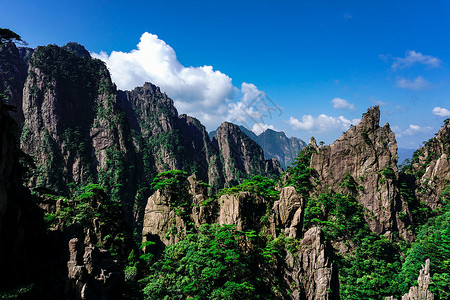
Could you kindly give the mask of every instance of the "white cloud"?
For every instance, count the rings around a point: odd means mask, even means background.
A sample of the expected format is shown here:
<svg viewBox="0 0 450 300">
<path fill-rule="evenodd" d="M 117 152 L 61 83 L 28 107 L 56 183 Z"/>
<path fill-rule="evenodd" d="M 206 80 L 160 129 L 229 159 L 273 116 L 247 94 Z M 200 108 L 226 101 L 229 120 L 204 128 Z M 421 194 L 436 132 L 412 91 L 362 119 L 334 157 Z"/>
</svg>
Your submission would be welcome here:
<svg viewBox="0 0 450 300">
<path fill-rule="evenodd" d="M 136 49 L 129 52 L 114 51 L 109 55 L 104 52 L 99 54 L 93 53 L 92 56 L 103 60 L 109 68 L 113 80 L 119 89 L 130 90 L 147 82 L 151 82 L 159 87 L 174 100 L 176 106 L 180 113 L 186 113 L 198 118 L 208 127 L 216 127 L 223 121 L 228 120 L 233 121 L 240 117 L 256 116 L 259 114 L 247 104 L 261 93 L 254 84 L 243 83 L 240 90 L 233 86 L 231 78 L 222 72 L 214 70 L 212 66 L 188 67 L 183 66 L 178 60 L 174 49 L 156 35 L 145 32 L 141 37 Z M 240 101 L 238 95 L 242 97 Z M 234 98 L 235 102 L 231 103 Z"/>
<path fill-rule="evenodd" d="M 422 53 L 414 51 L 415 50 L 408 50 L 404 58 L 402 57 L 395 57 L 391 67 L 394 70 L 410 67 L 415 64 L 420 64 L 425 65 L 431 67 L 439 67 L 442 61 L 435 57 L 428 55 L 423 55 Z"/>
<path fill-rule="evenodd" d="M 401 88 L 416 90 L 418 90 L 425 89 L 429 87 L 429 82 L 419 75 L 416 79 L 412 80 L 413 81 L 400 77 L 397 78 L 396 85 Z"/>
<path fill-rule="evenodd" d="M 417 134 L 426 133 L 430 132 L 432 129 L 432 127 L 428 126 L 423 127 L 418 125 L 412 124 L 410 124 L 407 129 L 403 130 L 401 130 L 398 126 L 394 126 L 393 129 L 397 136 L 397 137 L 408 136 L 412 136 Z"/>
<path fill-rule="evenodd" d="M 441 117 L 450 117 L 450 110 L 449 110 L 445 108 L 438 107 L 434 107 L 432 111 L 433 113 L 434 114 Z"/>
<path fill-rule="evenodd" d="M 301 121 L 291 116 L 288 122 L 294 130 L 305 130 L 313 132 L 324 132 L 340 130 L 346 130 L 353 124 L 355 125 L 361 120 L 357 119 L 349 120 L 342 116 L 336 117 L 329 116 L 322 114 L 315 118 L 311 115 L 303 115 Z"/>
<path fill-rule="evenodd" d="M 331 102 L 333 106 L 333 108 L 338 109 L 342 109 L 355 110 L 355 106 L 347 101 L 347 100 L 340 98 L 335 98 L 331 100 Z"/>
<path fill-rule="evenodd" d="M 99 54 L 92 53 L 93 57 L 103 60 L 107 65 L 111 73 L 111 77 L 119 89 L 130 90 L 142 85 L 146 82 L 150 82 L 160 87 L 168 96 L 174 100 L 177 110 L 181 113 L 186 113 L 199 119 L 209 130 L 214 129 L 223 121 L 229 121 L 239 123 L 248 128 L 263 128 L 259 124 L 265 124 L 274 115 L 282 112 L 281 108 L 276 105 L 264 92 L 259 90 L 254 84 L 243 82 L 240 88 L 234 86 L 230 77 L 220 71 L 214 70 L 212 66 L 188 67 L 183 66 L 178 60 L 174 49 L 156 35 L 146 32 L 141 37 L 136 49 L 129 52 L 114 51 L 110 54 L 103 52 Z"/>
<path fill-rule="evenodd" d="M 274 130 L 275 131 L 279 131 L 275 129 L 273 125 L 269 125 L 262 123 L 255 123 L 252 128 L 251 131 L 252 131 L 257 135 L 261 134 L 262 133 L 268 129 Z"/>
</svg>

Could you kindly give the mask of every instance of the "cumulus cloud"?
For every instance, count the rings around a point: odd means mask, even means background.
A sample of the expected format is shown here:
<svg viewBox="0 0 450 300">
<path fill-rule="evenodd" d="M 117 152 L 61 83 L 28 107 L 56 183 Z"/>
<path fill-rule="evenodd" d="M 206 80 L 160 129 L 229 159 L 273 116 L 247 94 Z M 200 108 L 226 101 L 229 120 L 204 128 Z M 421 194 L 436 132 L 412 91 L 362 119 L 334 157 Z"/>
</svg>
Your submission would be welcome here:
<svg viewBox="0 0 450 300">
<path fill-rule="evenodd" d="M 277 114 L 280 115 L 282 111 L 265 93 L 257 88 L 254 84 L 243 82 L 239 88 L 234 86 L 230 77 L 210 66 L 188 67 L 182 65 L 178 60 L 174 49 L 156 35 L 146 32 L 141 37 L 136 49 L 128 52 L 113 51 L 109 56 L 106 52 L 92 53 L 93 57 L 103 60 L 107 65 L 111 73 L 111 77 L 119 89 L 130 90 L 142 85 L 146 82 L 150 82 L 160 87 L 168 96 L 174 100 L 177 110 L 181 113 L 186 113 L 199 119 L 204 125 L 210 129 L 216 128 L 222 121 L 228 121 L 240 123 L 249 129 L 256 125 L 255 130 L 260 130 L 265 123 Z"/>
<path fill-rule="evenodd" d="M 428 55 L 423 55 L 422 53 L 414 51 L 415 50 L 407 50 L 406 53 L 405 57 L 395 57 L 391 67 L 394 70 L 401 69 L 413 66 L 415 64 L 420 64 L 425 65 L 429 67 L 439 67 L 442 61 L 435 57 Z"/>
<path fill-rule="evenodd" d="M 402 77 L 398 77 L 396 83 L 397 86 L 401 88 L 416 90 L 420 90 L 425 89 L 429 87 L 429 83 L 427 80 L 420 76 L 417 77 L 417 78 L 413 80 L 409 80 Z"/>
<path fill-rule="evenodd" d="M 275 131 L 279 131 L 275 129 L 273 125 L 269 125 L 262 123 L 255 123 L 252 128 L 251 131 L 252 131 L 257 135 L 261 134 L 262 133 L 268 129 L 274 130 Z"/>
<path fill-rule="evenodd" d="M 230 77 L 210 66 L 188 67 L 183 66 L 178 60 L 174 49 L 156 35 L 146 32 L 141 37 L 136 49 L 129 52 L 114 51 L 110 54 L 103 52 L 97 54 L 92 52 L 92 56 L 103 60 L 109 68 L 113 80 L 119 89 L 130 90 L 147 82 L 151 82 L 160 87 L 163 92 L 173 99 L 178 110 L 182 113 L 187 113 L 198 118 L 206 125 L 211 127 L 216 126 L 221 122 L 226 120 L 233 121 L 240 119 L 247 119 L 251 116 L 260 118 L 264 115 L 250 104 L 264 92 L 259 91 L 255 85 L 247 83 L 243 83 L 240 90 L 234 86 Z"/>
<path fill-rule="evenodd" d="M 347 101 L 347 100 L 340 98 L 335 98 L 330 101 L 335 109 L 342 109 L 355 110 L 355 106 Z"/>
<path fill-rule="evenodd" d="M 303 115 L 301 121 L 291 116 L 288 122 L 294 130 L 305 130 L 313 132 L 323 132 L 339 130 L 347 130 L 352 124 L 356 124 L 361 120 L 357 119 L 349 120 L 342 116 L 336 117 L 329 116 L 322 114 L 317 117 L 313 117 L 312 115 Z"/>
<path fill-rule="evenodd" d="M 433 113 L 434 114 L 441 117 L 446 117 L 446 118 L 450 117 L 450 110 L 446 109 L 447 108 L 438 107 L 434 107 L 432 111 Z"/>
<path fill-rule="evenodd" d="M 408 136 L 412 136 L 417 134 L 426 133 L 430 132 L 432 129 L 432 127 L 428 126 L 421 126 L 413 124 L 410 124 L 407 129 L 403 130 L 402 130 L 398 127 L 394 127 L 394 132 L 396 132 L 397 137 Z"/>
</svg>

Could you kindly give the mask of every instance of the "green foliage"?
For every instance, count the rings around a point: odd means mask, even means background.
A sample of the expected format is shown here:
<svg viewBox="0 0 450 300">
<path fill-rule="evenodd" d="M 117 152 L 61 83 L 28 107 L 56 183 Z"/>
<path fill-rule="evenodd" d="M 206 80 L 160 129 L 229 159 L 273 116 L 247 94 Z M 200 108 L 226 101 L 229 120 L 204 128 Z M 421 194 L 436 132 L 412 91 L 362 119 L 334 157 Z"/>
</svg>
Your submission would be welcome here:
<svg viewBox="0 0 450 300">
<path fill-rule="evenodd" d="M 366 143 L 370 145 L 371 143 L 371 141 L 369 137 L 367 132 L 361 132 L 361 135 Z"/>
<path fill-rule="evenodd" d="M 312 188 L 311 177 L 313 169 L 310 166 L 310 161 L 312 154 L 317 151 L 312 147 L 308 146 L 308 147 L 303 148 L 296 159 L 295 163 L 290 167 L 288 168 L 286 172 L 289 176 L 287 178 L 286 186 L 294 186 L 298 192 L 300 192 L 303 197 L 307 197 Z"/>
<path fill-rule="evenodd" d="M 388 166 L 384 168 L 381 172 L 383 176 L 387 179 L 395 179 L 395 173 L 391 166 Z"/>
<path fill-rule="evenodd" d="M 415 285 L 420 270 L 425 263 L 426 259 L 430 259 L 431 263 L 432 284 L 430 288 L 433 293 L 441 299 L 448 299 L 450 295 L 450 207 L 449 203 L 450 199 L 450 185 L 442 193 L 443 198 L 442 200 L 443 204 L 442 208 L 435 212 L 439 215 L 429 219 L 428 222 L 421 227 L 415 241 L 408 251 L 400 274 L 404 285 L 404 290 L 408 286 Z"/>
<path fill-rule="evenodd" d="M 223 189 L 216 195 L 218 199 L 221 195 L 228 194 L 236 194 L 242 191 L 244 191 L 252 193 L 268 199 L 276 200 L 279 196 L 280 192 L 275 189 L 275 182 L 271 179 L 258 175 L 250 179 L 246 179 L 243 183 L 238 185 L 234 187 Z"/>
<path fill-rule="evenodd" d="M 23 45 L 27 45 L 27 43 L 23 41 L 19 35 L 9 29 L 5 28 L 0 28 L 0 45 L 10 42 L 17 43 L 19 43 Z"/>
<path fill-rule="evenodd" d="M 161 173 L 156 176 L 151 184 L 154 190 L 164 189 L 174 191 L 181 189 L 187 189 L 186 180 L 188 176 L 187 172 L 179 170 L 170 170 Z"/>
<path fill-rule="evenodd" d="M 143 291 L 148 299 L 184 299 L 188 298 L 199 299 L 267 299 L 274 298 L 269 288 L 254 270 L 255 266 L 252 262 L 252 255 L 241 248 L 240 244 L 244 241 L 245 235 L 236 231 L 234 226 L 228 225 L 223 226 L 204 224 L 199 229 L 197 234 L 192 233 L 187 235 L 185 239 L 174 245 L 166 247 L 161 258 L 151 268 L 150 275 L 144 280 L 147 284 Z"/>
<path fill-rule="evenodd" d="M 336 262 L 339 268 L 340 294 L 343 299 L 381 299 L 385 296 L 392 295 L 399 295 L 398 286 L 398 275 L 401 265 L 397 249 L 383 236 L 379 236 L 371 232 L 364 218 L 364 209 L 350 193 L 345 195 L 328 191 L 315 198 L 309 198 L 306 206 L 304 218 L 305 228 L 320 226 L 324 230 L 325 238 L 329 241 L 337 241 L 343 243 L 351 242 L 353 250 L 343 256 L 336 256 Z M 356 188 L 353 181 L 345 177 L 342 184 L 350 189 Z"/>
<path fill-rule="evenodd" d="M 166 171 L 159 174 L 155 177 L 151 184 L 152 188 L 155 190 L 163 189 L 167 192 L 172 194 L 171 203 L 170 203 L 176 210 L 176 214 L 180 215 L 185 216 L 189 214 L 189 210 L 192 205 L 192 198 L 188 191 L 189 185 L 187 179 L 188 173 L 180 170 L 169 170 L 171 171 Z"/>
</svg>

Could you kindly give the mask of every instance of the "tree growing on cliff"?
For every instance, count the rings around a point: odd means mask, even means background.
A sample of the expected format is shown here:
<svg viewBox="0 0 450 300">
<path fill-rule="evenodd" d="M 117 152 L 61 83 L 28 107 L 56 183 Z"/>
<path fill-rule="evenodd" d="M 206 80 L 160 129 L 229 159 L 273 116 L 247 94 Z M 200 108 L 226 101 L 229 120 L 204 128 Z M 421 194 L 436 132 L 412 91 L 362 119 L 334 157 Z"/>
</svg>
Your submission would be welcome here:
<svg viewBox="0 0 450 300">
<path fill-rule="evenodd" d="M 3 44 L 10 42 L 22 44 L 20 45 L 27 45 L 27 43 L 26 42 L 22 40 L 21 36 L 14 32 L 9 29 L 5 28 L 0 28 L 0 45 Z"/>
</svg>

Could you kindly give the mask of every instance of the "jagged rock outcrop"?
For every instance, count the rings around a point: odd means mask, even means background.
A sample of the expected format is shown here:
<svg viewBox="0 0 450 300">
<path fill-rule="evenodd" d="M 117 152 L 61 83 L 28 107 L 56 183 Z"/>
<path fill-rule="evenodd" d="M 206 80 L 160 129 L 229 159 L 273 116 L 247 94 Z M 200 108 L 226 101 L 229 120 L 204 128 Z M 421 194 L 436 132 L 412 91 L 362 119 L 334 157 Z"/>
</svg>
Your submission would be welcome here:
<svg viewBox="0 0 450 300">
<path fill-rule="evenodd" d="M 117 99 L 115 87 L 111 81 L 109 73 L 103 62 L 90 58 L 82 46 L 73 44 L 62 48 L 54 45 L 36 48 L 30 60 L 28 73 L 23 92 L 23 110 L 25 119 L 21 139 L 21 149 L 33 158 L 37 168 L 29 183 L 29 187 L 45 187 L 62 194 L 68 194 L 68 183 L 85 184 L 92 182 L 99 182 L 109 191 L 122 199 L 130 224 L 132 216 L 132 207 L 136 186 L 135 177 L 130 175 L 128 165 L 135 165 L 135 160 L 122 110 Z"/>
<path fill-rule="evenodd" d="M 294 254 L 288 251 L 285 262 L 285 273 L 284 277 L 290 287 L 292 287 L 292 299 L 306 299 L 310 300 L 329 299 L 339 299 L 339 288 L 337 278 L 337 270 L 333 264 L 330 251 L 324 240 L 323 233 L 320 227 L 313 227 L 307 231 L 300 243 L 299 251 Z"/>
<path fill-rule="evenodd" d="M 295 137 L 288 138 L 285 133 L 268 129 L 258 135 L 257 135 L 250 130 L 243 126 L 239 126 L 240 130 L 259 145 L 263 150 L 265 158 L 269 160 L 274 159 L 278 161 L 283 169 L 285 169 L 293 163 L 301 150 L 308 145 L 302 140 Z M 209 132 L 209 136 L 212 140 L 216 134 L 217 130 Z"/>
<path fill-rule="evenodd" d="M 67 263 L 68 275 L 67 273 L 66 296 L 70 299 L 94 300 L 99 299 L 121 299 L 121 285 L 123 281 L 123 273 L 118 261 L 113 259 L 107 250 L 100 249 L 91 244 L 87 245 L 76 236 L 68 241 L 69 259 Z"/>
<path fill-rule="evenodd" d="M 260 219 L 266 213 L 267 203 L 265 199 L 257 195 L 247 192 L 238 192 L 240 193 L 222 195 L 219 199 L 219 213 L 217 223 L 221 225 L 226 224 L 235 224 L 237 230 L 244 231 L 242 230 L 259 229 L 261 225 Z"/>
<path fill-rule="evenodd" d="M 235 185 L 245 178 L 263 174 L 268 177 L 272 177 L 280 175 L 282 171 L 281 167 L 277 161 L 273 160 L 265 160 L 263 152 L 260 146 L 241 131 L 237 125 L 227 122 L 223 122 L 217 130 L 216 134 L 212 140 L 219 150 L 224 172 L 226 186 Z"/>
<path fill-rule="evenodd" d="M 317 150 L 312 154 L 310 166 L 317 172 L 317 178 L 321 182 L 317 185 L 319 192 L 327 187 L 337 192 L 351 192 L 356 198 L 370 213 L 365 216 L 371 230 L 378 234 L 387 233 L 398 229 L 404 237 L 408 236 L 402 222 L 397 218 L 398 208 L 407 209 L 404 205 L 398 203 L 398 190 L 394 183 L 398 178 L 398 170 L 397 145 L 394 134 L 387 123 L 384 127 L 379 127 L 380 115 L 379 107 L 377 106 L 368 109 L 357 126 L 353 126 L 332 144 L 328 146 L 317 147 L 314 142 L 312 146 Z M 345 179 L 353 182 L 354 189 L 350 190 L 341 186 Z"/>
<path fill-rule="evenodd" d="M 439 206 L 441 193 L 446 188 L 450 181 L 450 122 L 446 121 L 442 128 L 438 132 L 435 137 L 431 138 L 424 146 L 417 150 L 411 163 L 411 170 L 416 180 L 416 197 L 420 197 L 421 201 L 425 202 L 430 208 L 434 209 Z"/>
<path fill-rule="evenodd" d="M 211 211 L 204 203 L 207 199 L 207 189 L 205 185 L 198 181 L 195 175 L 190 175 L 186 181 L 186 193 L 178 194 L 179 191 L 163 188 L 158 190 L 152 195 L 149 198 L 146 205 L 142 231 L 143 241 L 151 241 L 155 243 L 157 251 L 161 251 L 165 246 L 174 244 L 181 240 L 186 234 L 192 223 L 196 229 L 201 225 L 211 220 Z M 182 199 L 185 205 L 177 205 Z"/>
<path fill-rule="evenodd" d="M 305 202 L 301 195 L 297 192 L 295 188 L 291 186 L 282 188 L 280 195 L 280 199 L 274 203 L 273 210 L 274 222 L 273 220 L 274 225 L 284 231 L 285 236 L 293 238 L 300 238 L 302 233 L 303 215 L 304 214 Z"/>
<path fill-rule="evenodd" d="M 288 138 L 284 132 L 280 132 L 268 129 L 263 132 L 257 136 L 255 141 L 261 146 L 264 152 L 266 159 L 271 159 L 273 158 L 279 161 L 282 168 L 285 169 L 293 163 L 300 152 L 307 144 L 303 140 L 294 137 Z"/>
<path fill-rule="evenodd" d="M 417 280 L 418 286 L 414 286 L 410 288 L 408 293 L 402 296 L 401 300 L 434 300 L 434 296 L 429 289 L 431 281 L 430 266 L 430 259 L 427 259 L 424 265 L 420 271 L 419 276 Z M 391 296 L 392 297 L 386 297 L 385 300 L 395 300 L 395 298 Z"/>
</svg>

